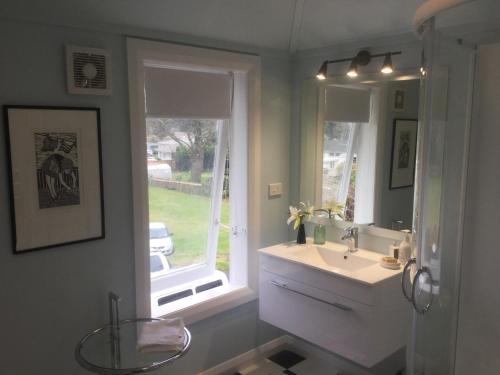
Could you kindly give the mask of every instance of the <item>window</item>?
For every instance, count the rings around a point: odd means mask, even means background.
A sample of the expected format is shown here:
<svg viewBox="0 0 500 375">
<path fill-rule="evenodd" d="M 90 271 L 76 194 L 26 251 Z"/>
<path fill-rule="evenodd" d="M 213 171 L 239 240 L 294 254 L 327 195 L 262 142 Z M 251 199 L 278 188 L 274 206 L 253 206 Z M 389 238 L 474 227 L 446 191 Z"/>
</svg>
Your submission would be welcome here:
<svg viewBox="0 0 500 375">
<path fill-rule="evenodd" d="M 359 124 L 326 121 L 324 125 L 323 150 L 322 206 L 328 207 L 333 206 L 332 202 L 341 203 L 344 207 L 344 220 L 349 221 L 353 221 L 354 216 L 355 198 L 356 162 L 357 131 Z"/>
<path fill-rule="evenodd" d="M 189 322 L 255 298 L 255 270 L 249 268 L 252 244 L 249 237 L 255 227 L 255 209 L 247 204 L 248 200 L 255 199 L 255 191 L 247 182 L 256 180 L 254 153 L 255 134 L 258 130 L 257 116 L 259 59 L 253 56 L 161 43 L 128 39 L 131 110 L 131 128 L 133 167 L 137 308 L 138 314 L 148 316 L 182 315 Z M 145 261 L 150 255 L 150 262 Z"/>
<path fill-rule="evenodd" d="M 321 181 L 318 192 L 321 198 L 318 202 L 323 207 L 343 207 L 341 217 L 346 221 L 360 223 L 371 223 L 374 219 L 373 203 L 375 191 L 376 148 L 377 136 L 377 115 L 376 108 L 378 101 L 378 91 L 364 87 L 329 85 L 322 92 L 322 99 L 325 103 L 324 112 L 320 117 L 322 122 L 321 153 L 322 166 Z"/>
</svg>

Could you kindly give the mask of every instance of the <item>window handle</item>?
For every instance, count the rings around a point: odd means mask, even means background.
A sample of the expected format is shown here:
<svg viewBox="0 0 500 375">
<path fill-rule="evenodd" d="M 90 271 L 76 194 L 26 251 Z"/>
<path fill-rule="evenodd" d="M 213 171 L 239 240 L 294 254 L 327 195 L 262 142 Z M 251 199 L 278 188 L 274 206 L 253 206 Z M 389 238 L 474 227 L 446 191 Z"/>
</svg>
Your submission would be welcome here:
<svg viewBox="0 0 500 375">
<path fill-rule="evenodd" d="M 232 226 L 231 229 L 232 235 L 235 236 L 236 236 L 243 233 L 247 233 L 247 229 L 245 227 L 237 226 Z"/>
</svg>

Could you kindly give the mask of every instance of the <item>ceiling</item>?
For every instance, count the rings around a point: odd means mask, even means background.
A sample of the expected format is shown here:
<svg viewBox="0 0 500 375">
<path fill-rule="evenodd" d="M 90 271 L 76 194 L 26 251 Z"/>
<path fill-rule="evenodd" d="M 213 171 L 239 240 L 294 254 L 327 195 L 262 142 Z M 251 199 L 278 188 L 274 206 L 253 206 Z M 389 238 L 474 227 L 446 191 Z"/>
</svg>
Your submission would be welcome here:
<svg viewBox="0 0 500 375">
<path fill-rule="evenodd" d="M 43 0 L 2 0 L 2 11 L 10 17 L 59 24 L 91 27 L 107 25 L 133 27 L 170 32 L 240 43 L 255 46 L 292 51 L 323 47 L 345 42 L 408 32 L 412 29 L 412 19 L 416 10 L 423 0 Z"/>
</svg>

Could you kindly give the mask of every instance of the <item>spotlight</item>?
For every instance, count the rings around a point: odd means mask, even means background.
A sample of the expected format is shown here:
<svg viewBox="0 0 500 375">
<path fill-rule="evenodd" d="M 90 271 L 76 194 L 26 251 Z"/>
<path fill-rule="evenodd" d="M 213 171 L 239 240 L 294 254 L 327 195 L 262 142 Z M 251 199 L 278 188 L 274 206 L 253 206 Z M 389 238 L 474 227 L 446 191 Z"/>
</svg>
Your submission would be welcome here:
<svg viewBox="0 0 500 375">
<path fill-rule="evenodd" d="M 385 55 L 384 61 L 381 69 L 381 73 L 385 74 L 389 74 L 393 73 L 393 66 L 391 57 L 391 53 L 389 53 Z"/>
<path fill-rule="evenodd" d="M 351 77 L 349 78 L 354 78 L 358 76 L 358 65 L 356 59 L 353 59 L 351 62 L 349 69 L 347 73 L 347 76 Z"/>
<path fill-rule="evenodd" d="M 320 80 L 325 80 L 327 76 L 327 66 L 328 64 L 326 60 L 321 66 L 316 76 L 317 79 Z"/>
<path fill-rule="evenodd" d="M 380 70 L 381 73 L 385 74 L 389 74 L 393 73 L 394 69 L 392 62 L 392 56 L 397 55 L 402 55 L 401 51 L 386 52 L 372 55 L 367 49 L 365 49 L 358 52 L 355 56 L 332 60 L 324 60 L 316 75 L 316 79 L 321 80 L 326 80 L 328 75 L 327 70 L 329 64 L 351 62 L 346 75 L 351 78 L 359 77 L 359 67 L 367 66 L 373 58 L 384 58 L 383 64 Z"/>
</svg>

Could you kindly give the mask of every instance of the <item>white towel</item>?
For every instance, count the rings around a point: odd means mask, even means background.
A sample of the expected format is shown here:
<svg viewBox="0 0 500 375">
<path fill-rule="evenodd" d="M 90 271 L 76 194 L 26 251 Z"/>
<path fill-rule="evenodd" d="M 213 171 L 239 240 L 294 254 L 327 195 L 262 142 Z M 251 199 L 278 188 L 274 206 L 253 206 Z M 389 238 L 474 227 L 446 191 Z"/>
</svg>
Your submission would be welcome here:
<svg viewBox="0 0 500 375">
<path fill-rule="evenodd" d="M 137 344 L 138 351 L 143 352 L 179 351 L 183 349 L 185 336 L 184 331 L 184 321 L 180 318 L 175 318 L 145 323 L 142 327 Z"/>
</svg>

